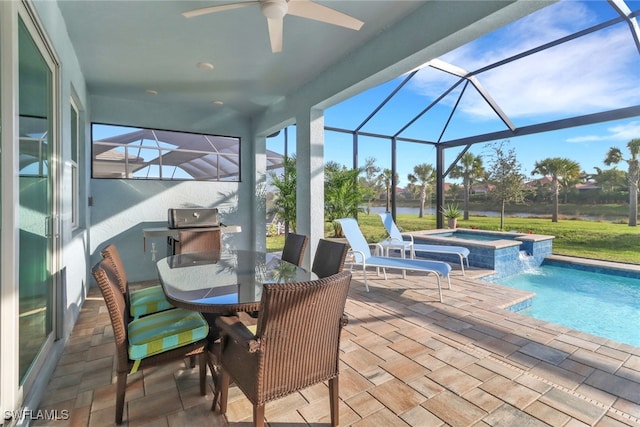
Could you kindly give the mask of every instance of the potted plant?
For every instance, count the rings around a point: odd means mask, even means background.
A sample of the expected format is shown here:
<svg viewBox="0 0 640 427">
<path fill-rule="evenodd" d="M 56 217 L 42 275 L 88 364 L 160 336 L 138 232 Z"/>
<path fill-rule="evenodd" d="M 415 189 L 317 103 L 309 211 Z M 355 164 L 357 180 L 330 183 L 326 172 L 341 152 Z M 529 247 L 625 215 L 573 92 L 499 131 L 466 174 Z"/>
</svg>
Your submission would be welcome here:
<svg viewBox="0 0 640 427">
<path fill-rule="evenodd" d="M 449 204 L 445 207 L 447 208 L 442 208 L 441 212 L 446 219 L 447 217 L 448 223 L 448 227 L 454 230 L 457 226 L 457 219 L 462 216 L 462 212 L 458 209 L 457 205 Z"/>
</svg>

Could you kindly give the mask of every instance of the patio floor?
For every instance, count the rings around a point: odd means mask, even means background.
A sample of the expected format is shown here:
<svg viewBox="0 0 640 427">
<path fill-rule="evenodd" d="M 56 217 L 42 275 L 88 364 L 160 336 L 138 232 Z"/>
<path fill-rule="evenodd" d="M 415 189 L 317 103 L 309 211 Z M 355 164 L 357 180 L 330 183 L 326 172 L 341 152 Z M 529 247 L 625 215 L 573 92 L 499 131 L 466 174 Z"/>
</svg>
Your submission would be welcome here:
<svg viewBox="0 0 640 427">
<path fill-rule="evenodd" d="M 341 341 L 340 425 L 365 426 L 601 426 L 640 426 L 640 349 L 537 320 L 502 309 L 527 298 L 527 293 L 472 279 L 483 271 L 471 269 L 464 278 L 459 270 L 452 273 L 452 290 L 444 290 L 444 303 L 438 303 L 434 277 L 409 273 L 406 279 L 391 271 L 388 280 L 369 272 L 370 293 L 365 292 L 361 272 L 355 271 L 346 310 L 350 319 Z M 32 425 L 73 426 L 108 426 L 114 423 L 115 389 L 113 370 L 113 337 L 107 311 L 98 289 L 93 287 L 43 399 L 40 410 L 70 410 L 70 419 L 52 422 L 36 421 Z M 182 362 L 168 366 L 139 372 L 129 377 L 123 426 L 214 426 L 251 424 L 251 405 L 235 387 L 231 388 L 227 419 L 210 410 L 212 392 L 199 396 L 197 368 L 187 370 Z M 270 426 L 329 425 L 328 387 L 318 385 L 266 405 L 266 418 Z"/>
</svg>

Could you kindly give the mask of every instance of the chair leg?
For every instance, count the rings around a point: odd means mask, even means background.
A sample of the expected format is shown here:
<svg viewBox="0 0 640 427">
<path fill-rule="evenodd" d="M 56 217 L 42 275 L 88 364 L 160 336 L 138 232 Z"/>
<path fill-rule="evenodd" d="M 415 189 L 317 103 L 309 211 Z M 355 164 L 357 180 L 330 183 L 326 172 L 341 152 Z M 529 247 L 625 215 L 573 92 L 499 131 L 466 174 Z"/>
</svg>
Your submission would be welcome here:
<svg viewBox="0 0 640 427">
<path fill-rule="evenodd" d="M 222 368 L 219 377 L 219 383 L 217 388 L 216 386 L 216 397 L 214 398 L 213 409 L 215 409 L 215 405 L 217 400 L 217 396 L 219 395 L 220 403 L 220 413 L 224 415 L 227 409 L 228 395 L 228 390 L 229 386 L 230 378 L 227 372 Z"/>
<path fill-rule="evenodd" d="M 253 408 L 254 424 L 255 427 L 264 427 L 264 420 L 265 406 L 264 404 L 260 405 L 258 405 L 254 404 Z"/>
<path fill-rule="evenodd" d="M 331 425 L 335 427 L 339 425 L 339 398 L 338 377 L 329 380 L 330 405 Z"/>
<path fill-rule="evenodd" d="M 199 364 L 200 372 L 200 392 L 202 396 L 206 395 L 206 377 L 208 361 L 208 353 L 206 349 L 205 349 L 202 354 L 198 355 Z"/>
<path fill-rule="evenodd" d="M 363 264 L 363 271 L 365 287 L 367 292 L 369 292 L 369 289 L 367 281 L 367 275 L 366 266 L 367 265 Z"/>
<path fill-rule="evenodd" d="M 196 356 L 190 356 L 189 355 L 188 360 L 185 361 L 185 365 L 190 369 L 194 368 L 196 364 Z"/>
<path fill-rule="evenodd" d="M 459 255 L 460 259 L 460 263 L 461 267 L 462 275 L 465 276 L 464 259 L 465 258 L 461 255 Z"/>
<path fill-rule="evenodd" d="M 115 420 L 118 425 L 122 424 L 124 407 L 126 387 L 127 383 L 127 372 L 118 372 L 117 375 L 117 383 L 116 406 L 116 411 Z"/>
</svg>

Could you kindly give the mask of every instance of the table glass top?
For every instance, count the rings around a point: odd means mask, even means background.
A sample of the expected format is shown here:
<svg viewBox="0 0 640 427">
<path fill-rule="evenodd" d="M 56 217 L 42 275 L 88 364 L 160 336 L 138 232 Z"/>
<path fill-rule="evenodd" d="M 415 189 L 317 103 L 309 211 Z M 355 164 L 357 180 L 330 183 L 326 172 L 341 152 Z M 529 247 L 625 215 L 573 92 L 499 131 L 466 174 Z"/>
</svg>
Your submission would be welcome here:
<svg viewBox="0 0 640 427">
<path fill-rule="evenodd" d="M 194 304 L 205 304 L 216 305 L 252 303 L 260 300 L 263 283 L 301 282 L 318 279 L 315 274 L 282 260 L 274 254 L 259 252 L 257 251 L 230 251 L 193 253 L 170 256 L 157 262 L 157 269 L 166 295 L 171 299 L 183 301 Z"/>
</svg>

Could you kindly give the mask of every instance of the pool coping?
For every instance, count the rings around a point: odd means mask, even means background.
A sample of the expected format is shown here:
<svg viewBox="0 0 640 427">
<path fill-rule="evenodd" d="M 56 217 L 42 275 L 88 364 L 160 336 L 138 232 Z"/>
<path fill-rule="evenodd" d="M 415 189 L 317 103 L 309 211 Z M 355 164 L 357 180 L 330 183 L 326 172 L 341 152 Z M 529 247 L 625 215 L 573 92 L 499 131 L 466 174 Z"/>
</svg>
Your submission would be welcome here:
<svg viewBox="0 0 640 427">
<path fill-rule="evenodd" d="M 640 265 L 636 264 L 624 263 L 612 261 L 585 258 L 554 254 L 545 258 L 551 261 L 556 261 L 578 265 L 600 268 L 604 268 L 616 271 L 636 273 L 640 276 Z"/>
<path fill-rule="evenodd" d="M 451 244 L 451 239 L 448 237 L 440 237 L 436 235 L 442 233 L 469 232 L 480 235 L 482 234 L 489 235 L 502 235 L 511 239 L 497 239 L 489 241 L 464 239 L 462 238 L 456 238 L 460 246 L 472 245 L 473 246 L 500 249 L 508 247 L 520 245 L 522 241 L 537 242 L 555 239 L 555 236 L 529 233 L 511 232 L 505 232 L 489 230 L 485 230 L 466 228 L 457 228 L 455 229 L 436 229 L 415 231 L 404 233 L 416 237 L 428 237 L 434 241 Z"/>
</svg>

